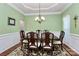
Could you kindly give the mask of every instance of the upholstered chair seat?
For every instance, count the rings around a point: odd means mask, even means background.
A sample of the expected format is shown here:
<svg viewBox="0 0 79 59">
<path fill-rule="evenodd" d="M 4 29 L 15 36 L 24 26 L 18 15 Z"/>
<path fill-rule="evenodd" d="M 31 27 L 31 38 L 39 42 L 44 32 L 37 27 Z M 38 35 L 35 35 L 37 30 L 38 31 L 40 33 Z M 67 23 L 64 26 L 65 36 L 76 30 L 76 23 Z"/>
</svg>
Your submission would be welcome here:
<svg viewBox="0 0 79 59">
<path fill-rule="evenodd" d="M 27 36 L 28 44 L 28 49 L 31 54 L 32 52 L 33 51 L 38 51 L 38 34 L 35 32 L 28 32 L 26 36 Z M 38 56 L 38 53 L 37 54 Z"/>
<path fill-rule="evenodd" d="M 24 47 L 23 46 L 23 42 L 25 42 L 25 34 L 24 30 L 21 30 L 20 33 L 20 39 L 21 47 L 21 51 Z"/>
<path fill-rule="evenodd" d="M 53 49 L 49 46 L 45 46 L 42 48 L 47 49 Z"/>
<path fill-rule="evenodd" d="M 61 50 L 63 50 L 63 40 L 65 33 L 66 32 L 62 31 L 61 30 L 60 35 L 58 39 L 56 38 L 53 42 L 54 45 L 58 45 L 61 46 Z"/>
<path fill-rule="evenodd" d="M 23 40 L 23 43 L 28 43 L 28 41 L 27 40 Z"/>
<path fill-rule="evenodd" d="M 31 45 L 30 48 L 37 48 L 37 46 Z"/>
<path fill-rule="evenodd" d="M 52 43 L 49 43 L 49 46 L 52 46 Z M 43 46 L 45 46 L 45 43 L 43 43 Z"/>
<path fill-rule="evenodd" d="M 49 32 L 45 32 L 41 34 L 42 42 L 42 46 L 43 50 L 42 54 L 44 54 L 44 51 L 49 52 L 51 52 L 51 56 L 53 53 L 53 42 L 54 34 Z"/>
<path fill-rule="evenodd" d="M 61 41 L 54 41 L 53 44 L 61 44 Z"/>
</svg>

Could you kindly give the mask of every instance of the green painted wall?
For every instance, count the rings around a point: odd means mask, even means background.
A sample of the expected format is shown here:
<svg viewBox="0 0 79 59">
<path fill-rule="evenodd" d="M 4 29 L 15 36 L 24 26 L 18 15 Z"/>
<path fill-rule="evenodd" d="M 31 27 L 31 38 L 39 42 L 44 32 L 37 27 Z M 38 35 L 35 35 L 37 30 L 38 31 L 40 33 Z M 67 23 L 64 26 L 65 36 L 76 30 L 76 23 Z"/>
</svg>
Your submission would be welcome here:
<svg viewBox="0 0 79 59">
<path fill-rule="evenodd" d="M 47 15 L 45 16 L 46 20 L 40 24 L 34 21 L 34 20 L 36 16 L 25 16 L 25 21 L 24 19 L 25 25 L 26 32 L 27 31 L 34 31 L 38 29 L 44 30 L 45 29 L 52 31 L 58 31 L 62 30 L 63 25 L 61 24 L 63 24 L 62 20 L 63 16 L 68 15 L 70 15 L 71 20 L 69 21 L 71 22 L 70 25 L 70 29 L 71 33 L 79 34 L 79 20 L 77 20 L 77 26 L 75 29 L 75 23 L 74 19 L 73 19 L 75 15 L 79 15 L 79 4 L 75 3 L 77 4 L 72 4 L 72 6 L 68 8 L 65 12 L 63 12 L 61 16 L 61 14 L 55 15 L 57 14 L 53 15 Z M 11 33 L 11 32 L 15 32 L 19 31 L 19 20 L 23 18 L 24 18 L 24 16 L 14 9 L 8 5 L 6 4 L 0 4 L 0 34 Z M 11 17 L 16 19 L 16 26 L 12 26 L 8 25 L 8 17 Z"/>
<path fill-rule="evenodd" d="M 25 17 L 24 16 L 14 9 L 8 5 L 6 4 L 0 4 L 0 34 L 2 34 L 14 32 L 18 32 L 19 30 L 19 20 L 23 18 L 21 17 Z M 11 17 L 16 19 L 16 26 L 12 26 L 8 25 L 8 17 Z"/>
<path fill-rule="evenodd" d="M 75 3 L 71 5 L 62 15 L 62 16 L 69 15 L 70 15 L 70 29 L 71 33 L 79 34 L 79 20 L 77 20 L 77 25 L 75 29 L 75 25 L 74 16 L 77 15 L 79 16 L 79 4 Z"/>
<path fill-rule="evenodd" d="M 25 20 L 25 27 L 26 31 L 34 31 L 38 29 L 42 30 L 46 29 L 50 31 L 58 31 L 62 30 L 62 19 L 60 14 L 56 15 L 57 14 L 53 15 L 49 15 L 43 16 L 47 19 L 45 21 L 40 24 L 38 22 L 34 22 L 36 21 L 34 20 L 36 16 L 26 16 L 24 22 Z"/>
</svg>

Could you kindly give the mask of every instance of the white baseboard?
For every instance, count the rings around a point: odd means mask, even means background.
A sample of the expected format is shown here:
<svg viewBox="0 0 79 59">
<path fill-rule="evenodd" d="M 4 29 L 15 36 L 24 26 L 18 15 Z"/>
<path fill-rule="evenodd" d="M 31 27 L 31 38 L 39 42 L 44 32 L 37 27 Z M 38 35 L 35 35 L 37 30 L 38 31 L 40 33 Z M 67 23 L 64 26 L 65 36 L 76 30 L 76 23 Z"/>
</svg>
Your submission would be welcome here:
<svg viewBox="0 0 79 59">
<path fill-rule="evenodd" d="M 19 32 L 15 32 L 13 33 L 9 33 L 1 35 L 0 36 L 0 53 L 1 53 L 13 46 L 20 42 L 20 39 Z"/>
<path fill-rule="evenodd" d="M 11 47 L 20 42 L 20 39 L 19 32 L 14 32 L 16 33 L 11 33 L 0 35 L 0 53 L 6 50 Z M 78 52 L 73 46 L 73 43 L 71 47 L 70 43 L 69 45 L 68 42 L 65 42 L 66 46 L 67 45 L 72 49 L 79 54 L 79 50 Z M 57 36 L 61 35 L 60 34 L 59 32 L 51 32 L 53 33 Z M 76 35 L 79 40 L 79 35 L 75 34 L 70 33 L 72 34 L 71 35 L 75 37 Z M 72 43 L 72 40 L 76 40 L 74 39 L 71 40 Z M 30 31 L 25 31 L 28 32 Z M 77 42 L 78 42 L 78 41 L 77 40 Z M 78 47 L 78 44 L 77 45 Z"/>
<path fill-rule="evenodd" d="M 77 34 L 70 33 L 70 37 L 69 35 L 70 38 L 68 39 L 64 39 L 64 43 L 67 45 L 73 50 L 77 53 L 79 54 L 79 35 Z"/>
<path fill-rule="evenodd" d="M 78 51 L 74 48 L 68 43 L 64 41 L 64 43 L 68 46 L 74 51 L 78 54 L 79 54 L 79 51 Z"/>
</svg>

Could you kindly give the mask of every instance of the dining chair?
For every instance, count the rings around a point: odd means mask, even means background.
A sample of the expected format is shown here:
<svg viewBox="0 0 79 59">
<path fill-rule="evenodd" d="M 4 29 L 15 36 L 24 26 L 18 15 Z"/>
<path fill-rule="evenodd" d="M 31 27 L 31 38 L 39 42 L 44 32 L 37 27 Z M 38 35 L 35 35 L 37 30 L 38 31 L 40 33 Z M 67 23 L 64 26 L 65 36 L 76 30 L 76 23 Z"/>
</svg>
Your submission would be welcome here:
<svg viewBox="0 0 79 59">
<path fill-rule="evenodd" d="M 31 54 L 33 52 L 31 51 L 36 51 L 36 52 L 38 56 L 38 34 L 35 32 L 29 32 L 25 35 L 27 35 L 28 43 L 28 49 Z"/>
<path fill-rule="evenodd" d="M 61 30 L 60 35 L 58 39 L 54 39 L 53 44 L 55 45 L 59 45 L 60 46 L 62 51 L 63 51 L 63 40 L 65 33 L 66 32 L 62 31 Z"/>
<path fill-rule="evenodd" d="M 42 44 L 42 54 L 44 54 L 44 51 L 49 52 L 51 52 L 51 56 L 53 53 L 53 44 L 54 34 L 49 32 L 45 32 L 41 34 Z"/>
<path fill-rule="evenodd" d="M 40 40 L 41 34 L 41 30 L 36 30 L 37 35 L 38 33 L 38 37 Z"/>
<path fill-rule="evenodd" d="M 40 33 L 41 30 L 36 30 L 37 33 Z"/>
<path fill-rule="evenodd" d="M 44 32 L 50 32 L 48 30 L 44 30 Z"/>
<path fill-rule="evenodd" d="M 24 47 L 23 46 L 23 42 L 24 44 L 28 42 L 27 41 L 25 37 L 25 33 L 24 30 L 21 30 L 20 33 L 20 39 L 21 45 L 21 49 L 22 51 Z"/>
</svg>

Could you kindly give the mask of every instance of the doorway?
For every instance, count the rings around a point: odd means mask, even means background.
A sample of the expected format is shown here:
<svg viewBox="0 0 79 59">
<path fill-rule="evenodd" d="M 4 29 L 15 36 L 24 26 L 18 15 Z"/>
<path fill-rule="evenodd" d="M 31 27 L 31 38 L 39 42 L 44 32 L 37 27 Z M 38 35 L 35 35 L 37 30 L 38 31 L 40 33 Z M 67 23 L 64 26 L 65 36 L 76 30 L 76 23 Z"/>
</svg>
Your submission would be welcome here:
<svg viewBox="0 0 79 59">
<path fill-rule="evenodd" d="M 64 36 L 65 41 L 68 39 L 70 39 L 70 15 L 67 15 L 63 17 L 63 29 L 65 32 L 65 38 Z"/>
</svg>

